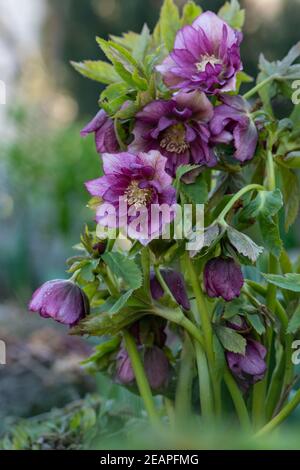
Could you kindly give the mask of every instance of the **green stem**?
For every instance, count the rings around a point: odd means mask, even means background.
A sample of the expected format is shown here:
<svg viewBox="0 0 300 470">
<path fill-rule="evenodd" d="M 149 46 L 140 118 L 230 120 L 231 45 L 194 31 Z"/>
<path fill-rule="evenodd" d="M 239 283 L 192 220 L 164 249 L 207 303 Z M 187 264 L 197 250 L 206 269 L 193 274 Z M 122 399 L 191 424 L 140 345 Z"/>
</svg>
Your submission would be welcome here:
<svg viewBox="0 0 300 470">
<path fill-rule="evenodd" d="M 224 374 L 224 380 L 229 391 L 237 413 L 240 423 L 244 429 L 249 431 L 251 428 L 251 424 L 247 408 L 241 392 L 239 388 L 231 374 L 227 369 Z"/>
<path fill-rule="evenodd" d="M 137 384 L 140 394 L 144 402 L 145 408 L 148 414 L 149 418 L 153 425 L 157 425 L 159 422 L 159 417 L 157 413 L 152 395 L 151 389 L 146 375 L 144 369 L 137 347 L 135 342 L 131 335 L 125 330 L 123 334 L 124 338 L 126 347 L 132 366 Z"/>
<path fill-rule="evenodd" d="M 266 402 L 266 417 L 269 421 L 272 417 L 277 404 L 280 398 L 282 387 L 282 378 L 284 374 L 285 364 L 285 355 L 283 351 L 281 351 L 280 357 L 277 358 L 277 362 L 276 367 L 273 372 L 272 378 L 270 384 Z"/>
<path fill-rule="evenodd" d="M 247 100 L 248 99 L 254 95 L 262 88 L 269 83 L 279 77 L 276 76 L 278 75 L 273 75 L 266 78 L 266 79 L 259 83 L 254 87 L 248 91 L 248 92 L 243 95 L 243 98 Z"/>
<path fill-rule="evenodd" d="M 178 306 L 177 302 L 168 286 L 163 277 L 160 270 L 159 266 L 156 265 L 154 268 L 155 273 L 156 277 L 162 288 L 165 294 L 168 298 L 176 307 Z"/>
<path fill-rule="evenodd" d="M 206 355 L 204 351 L 197 341 L 194 341 L 194 345 L 196 354 L 196 359 L 198 371 L 199 386 L 200 394 L 201 413 L 204 418 L 208 420 L 212 418 L 213 414 L 213 406 L 211 394 L 210 378 L 207 360 Z"/>
<path fill-rule="evenodd" d="M 191 403 L 192 385 L 194 373 L 194 351 L 192 343 L 188 334 L 185 334 L 180 360 L 180 366 L 178 379 L 177 383 L 175 405 L 176 413 L 176 417 L 180 423 L 185 420 L 190 416 L 191 410 Z"/>
<path fill-rule="evenodd" d="M 256 437 L 260 437 L 265 435 L 271 432 L 283 422 L 297 407 L 300 403 L 300 391 L 299 389 L 291 400 L 277 415 L 256 434 Z"/>
<path fill-rule="evenodd" d="M 246 193 L 254 190 L 261 191 L 265 190 L 266 189 L 262 186 L 257 184 L 250 184 L 242 189 L 232 197 L 218 217 L 218 222 L 221 224 L 226 224 L 225 219 L 225 218 L 228 213 L 239 199 Z"/>
</svg>

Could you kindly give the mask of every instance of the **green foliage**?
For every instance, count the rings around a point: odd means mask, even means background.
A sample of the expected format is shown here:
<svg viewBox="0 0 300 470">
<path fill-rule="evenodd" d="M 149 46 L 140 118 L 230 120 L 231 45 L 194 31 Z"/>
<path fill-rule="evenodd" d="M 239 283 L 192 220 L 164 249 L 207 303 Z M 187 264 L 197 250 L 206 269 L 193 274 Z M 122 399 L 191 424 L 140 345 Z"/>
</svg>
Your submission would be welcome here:
<svg viewBox="0 0 300 470">
<path fill-rule="evenodd" d="M 178 8 L 175 4 L 173 0 L 165 0 L 161 9 L 160 18 L 154 32 L 154 38 L 157 45 L 164 44 L 168 52 L 173 49 L 175 37 L 177 32 L 180 27 L 180 17 Z"/>
<path fill-rule="evenodd" d="M 240 4 L 239 4 L 238 0 L 232 0 L 229 2 L 227 1 L 223 7 L 220 10 L 218 14 L 222 19 L 228 23 L 231 27 L 235 29 L 240 30 L 243 28 L 245 20 L 245 10 L 240 8 Z"/>
<path fill-rule="evenodd" d="M 99 82 L 105 84 L 109 84 L 120 81 L 120 77 L 115 71 L 114 67 L 110 64 L 106 62 L 102 61 L 95 61 L 88 60 L 81 62 L 70 62 L 76 70 L 85 77 Z"/>
<path fill-rule="evenodd" d="M 284 275 L 263 274 L 264 278 L 270 283 L 285 290 L 285 289 L 294 292 L 300 292 L 300 274 L 294 273 L 288 273 Z"/>
<path fill-rule="evenodd" d="M 281 165 L 279 168 L 281 176 L 284 203 L 285 223 L 285 228 L 287 232 L 292 225 L 293 225 L 298 215 L 299 211 L 300 191 L 300 187 L 298 175 L 293 171 Z"/>
<path fill-rule="evenodd" d="M 184 25 L 192 24 L 195 19 L 201 14 L 203 10 L 202 9 L 199 5 L 196 5 L 194 1 L 190 0 L 184 5 L 183 10 L 183 12 L 181 20 L 181 26 L 186 26 Z"/>
<path fill-rule="evenodd" d="M 227 227 L 227 235 L 230 242 L 239 253 L 244 256 L 248 258 L 253 263 L 255 263 L 260 255 L 263 251 L 263 248 L 256 245 L 254 241 L 249 237 L 243 233 L 238 231 L 231 227 Z"/>
<path fill-rule="evenodd" d="M 246 339 L 238 333 L 232 329 L 219 325 L 215 327 L 216 333 L 221 343 L 226 350 L 236 353 L 244 355 L 246 348 Z"/>
</svg>

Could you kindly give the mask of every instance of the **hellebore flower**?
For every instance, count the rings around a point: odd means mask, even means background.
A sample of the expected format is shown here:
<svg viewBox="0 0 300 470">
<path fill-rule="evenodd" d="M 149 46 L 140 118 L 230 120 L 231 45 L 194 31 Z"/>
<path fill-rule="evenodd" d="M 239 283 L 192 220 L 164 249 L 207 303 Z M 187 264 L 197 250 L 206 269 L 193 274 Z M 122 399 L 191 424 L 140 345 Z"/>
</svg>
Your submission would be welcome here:
<svg viewBox="0 0 300 470">
<path fill-rule="evenodd" d="M 240 96 L 224 96 L 219 97 L 223 103 L 215 108 L 214 115 L 210 123 L 210 127 L 212 135 L 213 142 L 226 144 L 233 143 L 235 149 L 234 158 L 242 162 L 253 159 L 257 145 L 258 139 L 258 132 L 255 124 L 250 114 L 251 108 L 248 102 Z"/>
<path fill-rule="evenodd" d="M 214 13 L 207 11 L 199 16 L 192 25 L 187 25 L 178 32 L 175 41 L 174 49 L 161 65 L 157 67 L 157 70 L 162 73 L 165 84 L 170 88 L 188 90 L 199 90 L 209 94 L 216 94 L 221 91 L 225 92 L 235 90 L 236 86 L 236 74 L 242 69 L 242 65 L 240 57 L 240 44 L 242 40 L 242 34 L 234 30 Z"/>
<path fill-rule="evenodd" d="M 150 385 L 153 390 L 157 390 L 168 385 L 169 373 L 169 363 L 167 358 L 162 349 L 156 346 L 146 348 L 144 355 L 144 367 Z M 122 347 L 117 357 L 117 364 L 116 381 L 124 385 L 132 384 L 135 378 L 130 359 L 125 349 Z"/>
<path fill-rule="evenodd" d="M 89 313 L 89 302 L 87 297 L 83 291 L 73 282 L 68 280 L 53 280 L 47 282 L 35 291 L 30 302 L 29 307 L 30 311 L 39 313 L 44 318 L 51 318 L 60 323 L 71 326 L 75 325 Z"/>
<path fill-rule="evenodd" d="M 266 364 L 265 359 L 267 352 L 266 348 L 258 342 L 250 338 L 246 338 L 247 342 L 246 350 L 245 355 L 235 353 L 227 351 L 226 356 L 228 365 L 233 374 L 240 380 L 242 384 L 248 385 L 252 385 L 259 381 L 263 379 L 267 368 Z"/>
<path fill-rule="evenodd" d="M 119 151 L 119 145 L 115 133 L 113 120 L 110 118 L 104 110 L 100 110 L 97 114 L 92 120 L 81 132 L 81 137 L 86 137 L 88 134 L 95 133 L 95 139 L 97 152 L 101 154 L 104 153 L 114 153 Z"/>
<path fill-rule="evenodd" d="M 208 125 L 209 120 L 213 117 L 213 106 L 205 95 L 197 91 L 189 93 L 181 92 L 177 94 L 169 101 L 159 100 L 154 101 L 148 104 L 141 112 L 137 113 L 135 126 L 133 131 L 135 138 L 129 149 L 132 151 L 147 151 L 157 149 L 167 158 L 166 170 L 170 175 L 174 177 L 178 166 L 188 164 L 197 164 L 205 166 L 212 167 L 216 165 L 217 161 L 210 142 L 210 133 Z"/>
<path fill-rule="evenodd" d="M 117 227 L 126 229 L 129 237 L 138 240 L 145 244 L 161 234 L 165 226 L 171 222 L 175 217 L 176 191 L 171 185 L 173 179 L 165 172 L 166 159 L 157 151 L 135 155 L 131 153 L 109 154 L 103 154 L 103 167 L 105 176 L 98 179 L 87 182 L 86 186 L 91 195 L 102 198 L 103 203 L 99 205 L 96 215 L 96 220 L 100 225 L 113 228 Z M 163 214 L 158 212 L 160 208 L 166 209 Z"/>
<path fill-rule="evenodd" d="M 240 266 L 231 258 L 225 258 L 219 257 L 210 260 L 206 265 L 204 271 L 204 282 L 207 295 L 212 298 L 221 297 L 226 301 L 230 301 L 239 296 L 244 282 L 243 275 Z"/>
<path fill-rule="evenodd" d="M 166 283 L 178 304 L 182 306 L 186 310 L 190 310 L 190 303 L 187 294 L 185 283 L 182 274 L 172 270 L 161 270 L 161 274 Z M 154 273 L 152 273 L 150 282 L 151 294 L 154 300 L 158 300 L 164 295 L 164 291 Z"/>
</svg>

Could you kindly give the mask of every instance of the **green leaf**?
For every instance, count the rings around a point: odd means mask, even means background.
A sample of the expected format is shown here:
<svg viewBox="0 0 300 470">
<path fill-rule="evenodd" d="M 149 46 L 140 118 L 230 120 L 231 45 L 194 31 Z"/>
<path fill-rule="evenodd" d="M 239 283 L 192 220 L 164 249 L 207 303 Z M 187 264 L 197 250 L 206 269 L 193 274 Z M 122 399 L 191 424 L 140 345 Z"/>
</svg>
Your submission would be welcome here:
<svg viewBox="0 0 300 470">
<path fill-rule="evenodd" d="M 216 326 L 215 329 L 218 337 L 225 350 L 236 353 L 240 354 L 245 355 L 246 349 L 246 339 L 242 336 L 232 329 L 222 326 Z"/>
<path fill-rule="evenodd" d="M 142 273 L 135 261 L 122 254 L 118 252 L 111 252 L 103 255 L 102 256 L 103 261 L 107 264 L 115 276 L 122 279 L 127 284 L 129 288 L 135 290 L 141 287 L 143 280 Z"/>
<path fill-rule="evenodd" d="M 249 237 L 243 233 L 238 231 L 231 227 L 227 227 L 227 235 L 230 242 L 237 251 L 241 254 L 249 259 L 253 263 L 255 263 L 260 255 L 263 253 L 263 248 L 259 246 Z"/>
<path fill-rule="evenodd" d="M 180 28 L 180 20 L 179 11 L 173 0 L 164 0 L 160 15 L 159 25 L 158 29 L 160 34 L 160 38 L 161 42 L 165 44 L 166 48 L 169 52 L 173 49 L 175 37 L 177 32 Z"/>
<path fill-rule="evenodd" d="M 182 182 L 181 181 L 180 187 L 180 191 L 185 195 L 189 202 L 196 204 L 203 204 L 207 202 L 208 196 L 208 188 L 206 180 L 204 176 L 203 175 L 199 175 L 194 183 L 190 184 L 186 184 Z"/>
<path fill-rule="evenodd" d="M 99 361 L 105 356 L 110 354 L 116 350 L 118 349 L 121 340 L 120 337 L 115 337 L 107 341 L 105 341 L 95 347 L 95 353 L 85 360 L 81 362 L 81 365 L 86 365 L 95 362 Z"/>
<path fill-rule="evenodd" d="M 239 297 L 225 304 L 225 309 L 223 314 L 223 318 L 226 320 L 230 319 L 238 315 L 252 314 L 257 312 L 257 309 L 251 305 L 250 305 L 248 301 L 247 303 L 243 297 Z"/>
<path fill-rule="evenodd" d="M 274 191 L 260 191 L 255 199 L 246 206 L 241 215 L 243 220 L 247 220 L 252 217 L 258 221 L 263 240 L 264 246 L 277 258 L 279 258 L 281 252 L 282 246 L 278 225 L 274 221 L 274 217 L 280 210 L 283 204 L 281 190 L 277 189 Z"/>
<path fill-rule="evenodd" d="M 97 37 L 96 39 L 99 45 L 106 56 L 113 64 L 116 62 L 121 62 L 123 65 L 129 72 L 139 68 L 139 64 L 132 56 L 128 50 L 124 47 L 112 41 L 105 41 L 104 39 Z"/>
<path fill-rule="evenodd" d="M 100 106 L 105 109 L 108 114 L 112 116 L 117 112 L 124 103 L 126 101 L 129 99 L 128 95 L 129 89 L 128 91 L 128 86 L 124 83 L 115 83 L 117 84 L 112 84 L 107 87 L 101 94 L 100 99 Z"/>
<path fill-rule="evenodd" d="M 288 231 L 291 226 L 295 221 L 297 217 L 299 212 L 300 190 L 299 180 L 297 174 L 287 168 L 280 166 L 280 171 L 282 183 L 283 195 L 284 200 L 285 222 L 285 230 Z"/>
<path fill-rule="evenodd" d="M 259 335 L 260 335 L 264 334 L 266 330 L 264 325 L 259 315 L 255 314 L 246 314 L 247 319 L 248 321 L 257 333 Z"/>
<path fill-rule="evenodd" d="M 287 334 L 294 334 L 298 332 L 300 328 L 300 304 L 289 321 L 287 330 Z"/>
<path fill-rule="evenodd" d="M 127 49 L 131 52 L 132 56 L 138 63 L 143 62 L 148 47 L 150 43 L 151 35 L 148 26 L 145 24 L 143 27 L 141 34 L 139 34 L 132 32 L 124 33 L 122 37 L 112 35 L 110 36 L 113 42 Z"/>
<path fill-rule="evenodd" d="M 107 62 L 101 61 L 94 61 L 88 60 L 81 62 L 71 62 L 72 66 L 82 75 L 88 78 L 99 82 L 105 84 L 109 84 L 114 83 L 120 81 L 120 77 L 118 75 L 115 71 L 113 66 Z"/>
<path fill-rule="evenodd" d="M 196 5 L 194 1 L 190 0 L 184 5 L 183 10 L 183 14 L 181 20 L 181 26 L 186 26 L 184 25 L 192 24 L 197 17 L 201 14 L 203 10 L 202 9 L 199 5 Z"/>
<path fill-rule="evenodd" d="M 187 164 L 189 165 L 182 165 L 177 168 L 176 174 L 176 178 L 174 184 L 177 188 L 179 186 L 181 178 L 188 173 L 194 170 L 199 169 L 200 166 L 198 165 L 191 165 Z"/>
<path fill-rule="evenodd" d="M 240 3 L 236 0 L 231 0 L 230 4 L 228 0 L 223 7 L 219 10 L 218 15 L 233 28 L 238 30 L 242 30 L 245 20 L 245 10 L 240 8 Z"/>
<path fill-rule="evenodd" d="M 262 274 L 267 281 L 272 284 L 283 289 L 285 289 L 294 292 L 300 292 L 300 274 L 292 273 L 288 273 L 284 275 Z"/>
</svg>

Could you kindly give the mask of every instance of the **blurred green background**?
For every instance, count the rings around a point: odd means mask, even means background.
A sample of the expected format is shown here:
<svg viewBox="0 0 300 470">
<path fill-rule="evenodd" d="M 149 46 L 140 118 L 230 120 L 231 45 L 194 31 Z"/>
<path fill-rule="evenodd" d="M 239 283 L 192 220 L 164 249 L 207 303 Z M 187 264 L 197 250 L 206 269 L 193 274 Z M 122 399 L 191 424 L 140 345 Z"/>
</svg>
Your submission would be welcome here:
<svg viewBox="0 0 300 470">
<path fill-rule="evenodd" d="M 0 80 L 5 81 L 7 92 L 7 105 L 0 105 L 0 338 L 11 344 L 9 361 L 15 366 L 25 350 L 29 361 L 25 369 L 29 375 L 27 387 L 21 380 L 24 370 L 0 369 L 0 393 L 13 394 L 11 403 L 0 405 L 0 416 L 29 416 L 50 410 L 53 405 L 60 406 L 95 389 L 95 383 L 82 376 L 78 366 L 78 358 L 87 354 L 86 346 L 74 339 L 66 346 L 64 342 L 65 332 L 27 313 L 26 306 L 32 290 L 45 280 L 64 276 L 64 259 L 72 255 L 72 247 L 77 241 L 85 222 L 93 219 L 86 206 L 88 196 L 83 186 L 85 181 L 97 176 L 99 163 L 92 136 L 86 140 L 80 139 L 79 130 L 97 112 L 97 102 L 101 89 L 100 84 L 83 79 L 69 65 L 69 60 L 95 59 L 104 58 L 94 39 L 96 35 L 106 38 L 110 34 L 119 34 L 129 30 L 140 31 L 145 21 L 152 28 L 157 20 L 162 0 L 0 0 Z M 245 71 L 255 78 L 259 53 L 263 52 L 269 60 L 283 57 L 291 46 L 299 40 L 300 0 L 245 0 L 240 2 L 246 9 L 247 15 L 242 53 Z M 69 379 L 70 393 L 61 395 L 59 384 L 52 400 L 45 399 L 35 408 L 30 398 L 22 408 L 17 404 L 26 388 L 32 390 L 32 374 L 43 364 L 45 375 L 49 373 L 49 365 L 37 350 L 36 344 L 43 344 L 43 338 L 52 338 L 53 333 L 58 339 L 52 340 L 47 354 L 52 353 L 61 367 L 62 358 L 70 360 L 64 367 L 76 374 Z M 299 225 L 285 237 L 289 250 L 295 249 L 299 240 Z M 198 2 L 205 9 L 217 10 L 224 4 L 223 0 L 203 0 Z M 44 383 L 42 379 L 36 394 L 43 390 Z M 178 5 L 184 4 L 185 0 L 177 0 Z M 39 366 L 30 364 L 34 359 Z"/>
</svg>

